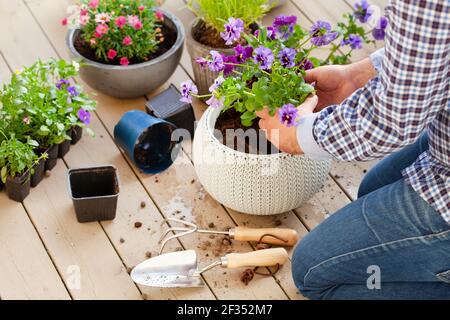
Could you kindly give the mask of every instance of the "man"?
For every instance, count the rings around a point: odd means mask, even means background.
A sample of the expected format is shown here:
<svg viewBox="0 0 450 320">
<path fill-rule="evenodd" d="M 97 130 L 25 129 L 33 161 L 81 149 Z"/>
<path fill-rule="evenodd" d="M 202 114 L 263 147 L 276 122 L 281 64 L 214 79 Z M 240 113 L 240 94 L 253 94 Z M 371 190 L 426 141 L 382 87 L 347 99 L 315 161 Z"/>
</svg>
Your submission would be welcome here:
<svg viewBox="0 0 450 320">
<path fill-rule="evenodd" d="M 294 154 L 304 154 L 315 159 L 332 158 L 347 161 L 363 161 L 390 155 L 369 172 L 360 187 L 358 200 L 333 215 L 308 235 L 296 249 L 293 260 L 293 274 L 296 285 L 303 294 L 312 299 L 450 299 L 450 11 L 450 2 L 446 0 L 393 0 L 387 7 L 388 26 L 385 48 L 373 54 L 370 58 L 349 66 L 327 66 L 315 69 L 307 74 L 306 81 L 317 83 L 317 96 L 308 99 L 301 107 L 298 128 L 288 128 L 269 116 L 267 110 L 260 112 L 260 126 L 281 150 Z M 279 136 L 272 130 L 279 130 Z"/>
</svg>

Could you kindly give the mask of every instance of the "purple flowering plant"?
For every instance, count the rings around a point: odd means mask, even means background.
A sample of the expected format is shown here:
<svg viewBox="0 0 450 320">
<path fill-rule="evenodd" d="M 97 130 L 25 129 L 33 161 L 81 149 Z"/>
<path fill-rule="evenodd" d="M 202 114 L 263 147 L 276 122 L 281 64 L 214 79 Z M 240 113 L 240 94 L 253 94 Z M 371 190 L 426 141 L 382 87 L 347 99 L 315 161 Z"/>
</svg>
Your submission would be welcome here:
<svg viewBox="0 0 450 320">
<path fill-rule="evenodd" d="M 271 116 L 278 114 L 279 120 L 287 126 L 296 125 L 297 115 L 297 106 L 301 105 L 310 95 L 315 93 L 314 86 L 305 82 L 304 77 L 307 70 L 323 65 L 348 63 L 353 51 L 361 49 L 364 43 L 373 43 L 381 38 L 378 31 L 373 31 L 378 29 L 384 32 L 387 26 L 387 20 L 383 17 L 373 30 L 366 31 L 360 17 L 362 10 L 344 15 L 346 22 L 341 22 L 334 29 L 327 21 L 316 21 L 308 31 L 298 25 L 296 16 L 280 16 L 276 18 L 271 26 L 259 28 L 253 35 L 241 34 L 245 40 L 246 46 L 237 36 L 233 36 L 234 41 L 241 43 L 234 50 L 234 55 L 228 56 L 221 55 L 213 50 L 208 57 L 201 57 L 196 61 L 203 67 L 217 73 L 218 77 L 210 89 L 210 94 L 199 96 L 197 88 L 191 81 L 183 84 L 182 89 L 183 101 L 192 101 L 192 96 L 207 99 L 206 103 L 215 108 L 220 108 L 224 111 L 233 108 L 241 115 L 241 121 L 244 126 L 251 126 L 257 118 L 256 112 L 268 106 Z M 313 56 L 317 48 L 330 50 L 325 59 L 319 59 Z M 223 34 L 224 40 L 230 39 L 229 34 Z M 369 37 L 372 32 L 374 39 Z"/>
<path fill-rule="evenodd" d="M 46 62 L 39 60 L 31 66 L 16 71 L 9 84 L 5 84 L 0 92 L 0 120 L 2 124 L 0 128 L 8 138 L 12 136 L 23 142 L 30 141 L 37 147 L 45 148 L 72 138 L 66 133 L 75 126 L 84 127 L 90 123 L 91 113 L 96 108 L 96 103 L 84 92 L 83 88 L 74 81 L 80 67 L 80 63 L 52 59 Z M 92 134 L 89 128 L 88 133 Z"/>
</svg>

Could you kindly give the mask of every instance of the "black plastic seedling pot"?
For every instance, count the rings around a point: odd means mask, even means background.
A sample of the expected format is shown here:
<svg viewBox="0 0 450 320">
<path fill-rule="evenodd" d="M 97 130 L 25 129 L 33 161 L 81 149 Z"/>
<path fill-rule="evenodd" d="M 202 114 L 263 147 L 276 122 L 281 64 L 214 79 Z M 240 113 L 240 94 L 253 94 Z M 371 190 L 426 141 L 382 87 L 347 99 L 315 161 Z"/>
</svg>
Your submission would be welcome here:
<svg viewBox="0 0 450 320">
<path fill-rule="evenodd" d="M 159 94 L 151 100 L 147 102 L 146 107 L 147 113 L 174 124 L 178 128 L 186 129 L 192 138 L 194 136 L 195 124 L 195 116 L 191 104 L 179 101 L 182 96 L 175 86 L 171 85 L 168 89 Z"/>
<path fill-rule="evenodd" d="M 81 139 L 83 134 L 83 128 L 78 126 L 76 126 L 72 128 L 71 133 L 71 139 L 72 137 L 71 144 L 73 145 L 77 144 Z"/>
<path fill-rule="evenodd" d="M 44 177 L 45 173 L 45 165 L 46 161 L 45 159 L 41 159 L 33 168 L 33 173 L 31 177 L 31 187 L 37 187 Z"/>
<path fill-rule="evenodd" d="M 69 192 L 73 202 L 77 218 L 80 223 L 111 220 L 115 219 L 116 215 L 117 204 L 119 193 L 119 181 L 117 173 L 117 169 L 113 166 L 102 166 L 100 167 L 82 168 L 69 170 L 68 174 Z"/>
<path fill-rule="evenodd" d="M 53 145 L 46 150 L 46 152 L 48 155 L 45 166 L 45 170 L 52 170 L 57 164 L 58 156 L 58 152 L 59 148 L 58 145 Z"/>
<path fill-rule="evenodd" d="M 64 141 L 58 145 L 58 157 L 62 159 L 70 150 L 71 144 L 71 140 L 66 140 Z M 70 129 L 67 133 L 68 136 L 71 137 L 72 132 Z"/>
<path fill-rule="evenodd" d="M 6 183 L 6 190 L 7 194 L 10 199 L 18 202 L 22 202 L 29 194 L 31 185 L 30 180 L 30 172 L 28 171 L 21 176 L 17 177 L 8 177 Z"/>
</svg>

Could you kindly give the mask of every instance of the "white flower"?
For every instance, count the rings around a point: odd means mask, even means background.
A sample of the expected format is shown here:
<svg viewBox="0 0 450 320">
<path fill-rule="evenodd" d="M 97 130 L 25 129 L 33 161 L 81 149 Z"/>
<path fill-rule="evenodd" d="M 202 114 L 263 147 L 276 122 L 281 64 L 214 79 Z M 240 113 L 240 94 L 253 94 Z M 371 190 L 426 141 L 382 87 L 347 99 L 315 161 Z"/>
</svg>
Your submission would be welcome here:
<svg viewBox="0 0 450 320">
<path fill-rule="evenodd" d="M 77 62 L 76 61 L 72 61 L 72 66 L 75 68 L 76 72 L 79 72 L 80 68 L 80 64 Z"/>
<path fill-rule="evenodd" d="M 103 24 L 105 24 L 109 22 L 111 18 L 108 13 L 100 13 L 96 15 L 95 19 L 96 23 Z"/>
</svg>

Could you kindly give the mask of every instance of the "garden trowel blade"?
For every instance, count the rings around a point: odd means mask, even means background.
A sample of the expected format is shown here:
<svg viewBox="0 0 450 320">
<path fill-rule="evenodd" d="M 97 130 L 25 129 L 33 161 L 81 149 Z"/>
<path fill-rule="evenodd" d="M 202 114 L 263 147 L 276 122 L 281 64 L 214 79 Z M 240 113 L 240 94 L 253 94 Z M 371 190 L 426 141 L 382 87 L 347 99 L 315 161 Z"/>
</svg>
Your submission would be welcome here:
<svg viewBox="0 0 450 320">
<path fill-rule="evenodd" d="M 132 270 L 131 275 L 133 281 L 144 286 L 169 288 L 200 287 L 205 285 L 201 277 L 197 272 L 197 255 L 195 251 L 190 250 L 188 251 L 184 251 L 165 254 L 147 260 L 137 266 Z"/>
</svg>

